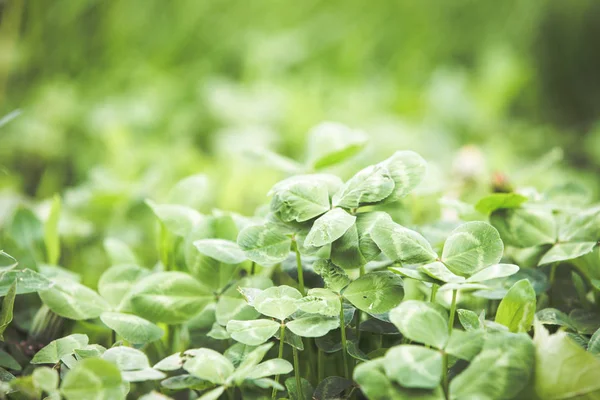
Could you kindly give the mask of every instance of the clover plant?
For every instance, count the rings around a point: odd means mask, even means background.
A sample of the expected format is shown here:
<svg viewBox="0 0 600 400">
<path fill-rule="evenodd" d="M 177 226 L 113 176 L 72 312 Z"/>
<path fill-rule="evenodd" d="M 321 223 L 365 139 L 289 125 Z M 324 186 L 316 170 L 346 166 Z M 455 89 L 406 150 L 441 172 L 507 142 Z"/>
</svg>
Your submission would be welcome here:
<svg viewBox="0 0 600 400">
<path fill-rule="evenodd" d="M 23 205 L 15 210 L 6 233 L 16 256 L 0 251 L 0 341 L 0 392 L 3 398 L 34 399 L 205 399 L 409 399 L 558 399 L 595 398 L 600 395 L 600 264 L 597 245 L 600 238 L 600 208 L 574 195 L 572 186 L 559 186 L 540 193 L 530 188 L 487 194 L 474 203 L 441 201 L 442 206 L 459 204 L 465 218 L 439 222 L 433 234 L 435 215 L 423 220 L 410 213 L 422 199 L 417 190 L 427 174 L 426 161 L 413 151 L 399 151 L 342 179 L 331 168 L 356 156 L 368 143 L 363 133 L 329 122 L 312 129 L 304 163 L 261 150 L 254 153 L 289 174 L 270 188 L 269 199 L 251 217 L 217 209 L 205 213 L 197 210 L 199 189 L 208 187 L 205 178 L 197 174 L 176 183 L 166 202 L 148 199 L 137 207 L 152 218 L 157 240 L 142 251 L 109 234 L 101 240 L 109 265 L 97 272 L 97 280 L 74 273 L 61 264 L 68 244 L 60 227 L 69 210 L 58 196 L 51 198 L 42 215 Z"/>
</svg>

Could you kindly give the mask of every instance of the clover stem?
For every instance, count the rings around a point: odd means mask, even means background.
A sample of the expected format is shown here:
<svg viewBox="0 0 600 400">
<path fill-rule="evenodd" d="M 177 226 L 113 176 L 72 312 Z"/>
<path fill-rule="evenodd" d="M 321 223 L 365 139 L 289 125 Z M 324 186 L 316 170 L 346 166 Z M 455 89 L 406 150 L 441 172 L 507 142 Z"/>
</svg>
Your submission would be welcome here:
<svg viewBox="0 0 600 400">
<path fill-rule="evenodd" d="M 343 306 L 343 302 L 340 297 L 340 325 L 341 335 L 342 353 L 344 368 L 345 379 L 350 379 L 348 364 L 347 351 L 347 343 L 345 327 L 344 311 Z"/>
<path fill-rule="evenodd" d="M 357 315 L 356 322 L 356 329 L 355 327 L 356 333 L 357 341 L 360 342 L 360 324 L 362 316 L 361 311 L 362 310 L 358 309 L 356 311 L 356 317 Z M 361 264 L 359 271 L 359 277 L 362 277 L 365 273 L 365 266 Z"/>
<path fill-rule="evenodd" d="M 294 348 L 292 345 L 293 355 L 294 369 L 296 385 L 297 389 L 298 397 L 299 400 L 304 400 L 304 396 L 303 395 L 301 377 L 300 379 L 299 360 L 298 351 L 295 346 Z"/>
<path fill-rule="evenodd" d="M 251 264 L 250 275 L 254 275 L 255 274 L 255 270 L 256 264 L 253 260 Z"/>
<path fill-rule="evenodd" d="M 234 400 L 235 398 L 235 388 L 227 388 L 226 392 L 229 400 Z"/>
<path fill-rule="evenodd" d="M 449 394 L 449 388 L 448 365 L 448 354 L 443 351 L 443 366 L 442 370 L 443 376 L 443 387 L 447 399 Z M 452 290 L 452 299 L 450 309 L 450 316 L 448 322 L 448 331 L 451 335 L 453 327 L 455 315 L 457 295 L 457 290 Z"/>
<path fill-rule="evenodd" d="M 278 358 L 283 358 L 284 336 L 285 338 L 285 325 L 283 321 L 281 321 L 280 336 L 280 342 L 279 347 Z M 272 395 L 272 400 L 276 399 L 276 394 L 277 390 L 276 388 L 273 388 Z M 275 375 L 275 382 L 279 384 L 279 375 Z"/>
<path fill-rule="evenodd" d="M 303 273 L 301 257 L 297 244 L 293 247 L 295 247 L 296 260 L 297 266 L 297 270 L 299 286 L 299 290 L 302 294 L 303 295 L 305 294 L 305 290 Z"/>
<path fill-rule="evenodd" d="M 318 354 L 317 359 L 318 357 L 317 366 L 318 382 L 320 383 L 324 378 L 324 352 L 319 347 L 318 352 Z"/>
<path fill-rule="evenodd" d="M 550 272 L 549 279 L 550 287 L 548 292 L 549 294 L 549 305 L 552 306 L 553 304 L 553 288 L 555 280 L 557 268 L 559 263 L 557 262 L 553 264 L 552 264 Z"/>
<path fill-rule="evenodd" d="M 430 303 L 435 303 L 437 291 L 438 291 L 439 287 L 437 284 L 432 284 L 431 292 L 430 297 Z"/>
<path fill-rule="evenodd" d="M 116 331 L 112 330 L 111 331 L 111 341 L 110 345 L 111 347 L 114 346 L 117 340 Z"/>
</svg>

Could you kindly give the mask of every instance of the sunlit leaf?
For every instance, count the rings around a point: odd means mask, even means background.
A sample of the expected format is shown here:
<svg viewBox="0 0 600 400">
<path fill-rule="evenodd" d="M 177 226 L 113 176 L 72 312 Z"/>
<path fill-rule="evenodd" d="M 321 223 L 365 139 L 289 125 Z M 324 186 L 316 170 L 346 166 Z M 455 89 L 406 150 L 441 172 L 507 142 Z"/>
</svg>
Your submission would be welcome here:
<svg viewBox="0 0 600 400">
<path fill-rule="evenodd" d="M 528 332 L 533 322 L 536 308 L 536 294 L 531 284 L 528 280 L 524 279 L 514 284 L 500 303 L 496 313 L 495 322 L 499 323 L 508 327 L 511 332 Z"/>
<path fill-rule="evenodd" d="M 87 335 L 81 334 L 73 334 L 53 341 L 36 353 L 36 354 L 31 361 L 32 364 L 54 364 L 60 361 L 61 358 L 68 354 L 72 354 L 75 349 L 80 349 L 87 345 L 89 340 Z"/>
<path fill-rule="evenodd" d="M 265 290 L 258 294 L 254 301 L 254 306 L 261 314 L 281 320 L 284 320 L 294 313 L 298 308 L 297 302 L 302 296 L 299 291 L 291 287 L 284 285 L 272 287 Z"/>
<path fill-rule="evenodd" d="M 103 323 L 113 330 L 120 336 L 127 341 L 134 344 L 145 344 L 160 339 L 164 333 L 162 329 L 149 321 L 135 315 L 112 312 L 104 312 L 99 316 Z"/>
<path fill-rule="evenodd" d="M 289 255 L 291 248 L 291 238 L 267 226 L 249 226 L 241 231 L 237 239 L 237 243 L 249 259 L 259 264 L 266 264 L 266 265 L 279 263 L 285 260 Z"/>
<path fill-rule="evenodd" d="M 556 223 L 551 212 L 544 210 L 535 210 L 523 208 L 508 210 L 500 210 L 493 213 L 490 217 L 490 222 L 498 231 L 502 239 L 506 245 L 522 248 L 554 243 L 556 239 L 557 231 Z"/>
<path fill-rule="evenodd" d="M 205 348 L 194 350 L 194 357 L 190 358 L 184 363 L 183 368 L 191 374 L 201 379 L 206 380 L 215 384 L 224 384 L 232 373 L 234 372 L 234 366 L 228 359 L 219 353 L 213 350 Z"/>
<path fill-rule="evenodd" d="M 554 245 L 542 258 L 537 265 L 543 265 L 577 258 L 591 252 L 598 242 L 579 242 L 577 243 L 559 243 Z"/>
<path fill-rule="evenodd" d="M 323 215 L 316 220 L 313 225 L 305 240 L 305 246 L 321 247 L 331 243 L 338 239 L 353 225 L 356 220 L 356 218 L 340 208 L 334 208 Z"/>
<path fill-rule="evenodd" d="M 307 314 L 287 323 L 286 326 L 292 332 L 302 337 L 319 337 L 323 336 L 330 331 L 339 327 L 340 323 L 339 318 L 335 317 L 329 317 L 317 314 Z"/>
<path fill-rule="evenodd" d="M 263 343 L 274 335 L 280 327 L 280 323 L 272 320 L 264 319 L 257 320 L 241 321 L 232 320 L 227 323 L 227 331 L 233 339 L 244 344 L 256 346 Z"/>
<path fill-rule="evenodd" d="M 397 382 L 404 387 L 410 388 L 433 389 L 440 384 L 442 376 L 442 354 L 438 351 L 415 345 L 402 345 L 391 348 L 386 354 L 384 366 L 386 374 L 389 378 Z"/>
<path fill-rule="evenodd" d="M 414 300 L 406 300 L 390 312 L 390 320 L 399 330 L 402 334 L 411 340 L 417 342 L 432 346 L 439 349 L 443 349 L 448 341 L 449 337 L 447 316 L 444 310 L 430 303 Z"/>
<path fill-rule="evenodd" d="M 99 295 L 94 291 L 79 283 L 68 280 L 57 281 L 50 289 L 40 291 L 39 295 L 45 305 L 46 305 L 55 313 L 65 318 L 76 320 L 90 319 L 99 317 L 101 313 L 110 309 L 110 305 Z"/>
<path fill-rule="evenodd" d="M 95 400 L 124 400 L 127 394 L 129 387 L 123 380 L 120 372 L 116 365 L 108 361 L 96 358 L 91 358 L 82 361 L 75 366 L 66 376 L 62 382 L 60 390 L 63 396 L 68 400 L 94 399 Z"/>
<path fill-rule="evenodd" d="M 399 304 L 402 300 L 404 296 L 404 291 L 402 279 L 397 275 L 388 271 L 382 271 L 380 272 L 372 272 L 362 276 L 349 284 L 343 291 L 343 296 L 358 309 L 371 313 L 382 313 L 390 310 Z"/>
<path fill-rule="evenodd" d="M 403 263 L 414 264 L 427 263 L 436 260 L 437 255 L 427 240 L 418 233 L 393 222 L 391 219 L 386 220 L 382 220 L 373 227 L 371 234 L 372 239 L 386 256 L 393 261 L 398 261 Z"/>
<path fill-rule="evenodd" d="M 194 241 L 194 245 L 201 253 L 218 261 L 228 264 L 237 264 L 246 260 L 246 255 L 235 242 L 222 239 L 203 239 Z"/>
<path fill-rule="evenodd" d="M 332 122 L 323 122 L 312 129 L 309 133 L 308 146 L 309 164 L 315 169 L 321 169 L 341 162 L 353 156 L 365 147 L 367 143 L 367 136 L 362 132 L 357 130 L 353 130 L 341 124 Z"/>
<path fill-rule="evenodd" d="M 458 275 L 469 276 L 474 274 L 487 267 L 499 262 L 502 256 L 504 247 L 497 230 L 489 224 L 484 222 L 475 221 L 466 223 L 453 230 L 444 245 L 442 256 L 443 263 L 453 272 Z"/>
</svg>

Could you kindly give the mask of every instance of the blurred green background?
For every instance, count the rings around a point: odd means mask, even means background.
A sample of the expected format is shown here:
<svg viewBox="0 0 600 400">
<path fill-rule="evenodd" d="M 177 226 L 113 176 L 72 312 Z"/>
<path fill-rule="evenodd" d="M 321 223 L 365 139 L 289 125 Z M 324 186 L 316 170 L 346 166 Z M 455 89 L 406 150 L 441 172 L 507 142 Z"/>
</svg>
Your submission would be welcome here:
<svg viewBox="0 0 600 400">
<path fill-rule="evenodd" d="M 597 198 L 600 163 L 600 54 L 596 45 L 600 34 L 600 2 L 594 0 L 564 1 L 338 1 L 284 1 L 114 0 L 0 0 L 0 119 L 0 223 L 3 248 L 35 265 L 36 252 L 14 245 L 15 210 L 30 209 L 35 217 L 28 233 L 36 237 L 35 218 L 44 221 L 50 199 L 56 192 L 62 196 L 63 265 L 85 272 L 85 280 L 90 284 L 108 264 L 101 245 L 103 237 L 118 237 L 133 246 L 149 264 L 155 260 L 155 223 L 144 199 L 167 201 L 170 188 L 180 179 L 200 172 L 208 177 L 196 205 L 204 213 L 216 208 L 249 214 L 266 201 L 266 191 L 286 174 L 269 165 L 269 158 L 255 149 L 266 149 L 303 161 L 308 130 L 324 120 L 337 121 L 365 131 L 371 139 L 366 153 L 334 170 L 344 177 L 403 148 L 418 151 L 430 164 L 429 183 L 422 191 L 437 198 L 448 195 L 468 200 L 490 189 L 495 179 L 543 189 L 554 183 L 579 183 Z M 434 205 L 421 213 L 437 218 L 441 212 Z M 456 188 L 456 183 L 467 180 L 475 184 Z"/>
</svg>

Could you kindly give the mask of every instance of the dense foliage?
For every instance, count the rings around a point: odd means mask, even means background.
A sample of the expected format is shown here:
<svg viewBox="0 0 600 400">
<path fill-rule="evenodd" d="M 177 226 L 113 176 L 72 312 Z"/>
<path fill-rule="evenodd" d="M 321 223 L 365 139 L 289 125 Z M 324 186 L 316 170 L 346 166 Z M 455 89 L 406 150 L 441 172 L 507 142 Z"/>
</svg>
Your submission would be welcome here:
<svg viewBox="0 0 600 400">
<path fill-rule="evenodd" d="M 10 252 L 2 252 L 0 332 L 3 343 L 0 353 L 1 391 L 4 397 L 19 399 L 178 399 L 259 398 L 320 399 L 343 398 L 394 399 L 591 399 L 600 396 L 600 263 L 597 246 L 600 236 L 600 207 L 590 205 L 589 193 L 575 184 L 559 185 L 541 192 L 533 188 L 497 184 L 494 191 L 471 203 L 447 199 L 441 201 L 454 216 L 421 224 L 407 223 L 406 213 L 417 213 L 431 195 L 417 192 L 427 173 L 427 162 L 415 152 L 402 150 L 375 164 L 363 168 L 344 181 L 332 172 L 338 164 L 355 159 L 368 142 L 365 134 L 334 123 L 323 123 L 311 131 L 304 164 L 269 152 L 270 162 L 289 171 L 289 176 L 271 187 L 270 200 L 251 217 L 221 210 L 199 213 L 207 184 L 205 176 L 195 175 L 176 182 L 164 203 L 148 199 L 138 207 L 151 211 L 158 227 L 156 260 L 137 254 L 122 240 L 106 236 L 103 247 L 112 265 L 102 273 L 95 288 L 85 285 L 80 275 L 60 265 L 70 240 L 60 223 L 69 217 L 59 196 L 37 208 L 17 206 L 3 232 Z"/>
</svg>

